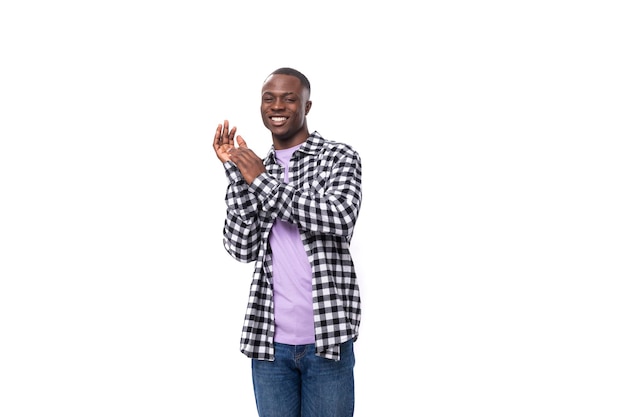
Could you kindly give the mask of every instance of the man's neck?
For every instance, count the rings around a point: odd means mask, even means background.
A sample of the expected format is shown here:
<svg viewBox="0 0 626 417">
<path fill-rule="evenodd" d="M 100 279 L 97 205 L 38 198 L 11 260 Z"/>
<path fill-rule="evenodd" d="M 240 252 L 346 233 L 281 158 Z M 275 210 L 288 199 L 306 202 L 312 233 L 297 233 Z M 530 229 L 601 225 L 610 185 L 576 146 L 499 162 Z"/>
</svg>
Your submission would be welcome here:
<svg viewBox="0 0 626 417">
<path fill-rule="evenodd" d="M 289 138 L 280 138 L 273 136 L 273 141 L 274 149 L 279 150 L 288 149 L 303 143 L 307 140 L 310 135 L 307 129 Z"/>
</svg>

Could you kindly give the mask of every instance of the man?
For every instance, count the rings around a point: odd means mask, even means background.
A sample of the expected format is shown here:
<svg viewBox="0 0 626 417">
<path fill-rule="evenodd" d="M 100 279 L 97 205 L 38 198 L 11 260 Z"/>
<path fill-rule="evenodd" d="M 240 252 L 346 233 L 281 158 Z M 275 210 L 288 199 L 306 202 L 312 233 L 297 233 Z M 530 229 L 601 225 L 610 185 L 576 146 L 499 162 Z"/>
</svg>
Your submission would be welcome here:
<svg viewBox="0 0 626 417">
<path fill-rule="evenodd" d="M 357 339 L 361 313 L 359 289 L 350 250 L 350 242 L 361 205 L 361 163 L 359 155 L 349 145 L 324 139 L 317 131 L 309 133 L 306 118 L 311 108 L 309 81 L 301 72 L 290 68 L 281 68 L 269 74 L 262 87 L 261 115 L 264 124 L 271 133 L 273 145 L 264 161 L 255 154 L 227 120 L 216 128 L 213 146 L 218 158 L 224 165 L 229 184 L 226 193 L 227 213 L 224 228 L 224 247 L 238 261 L 255 263 L 241 341 L 241 351 L 252 360 L 252 376 L 259 417 L 343 417 L 354 416 L 353 342 Z"/>
</svg>

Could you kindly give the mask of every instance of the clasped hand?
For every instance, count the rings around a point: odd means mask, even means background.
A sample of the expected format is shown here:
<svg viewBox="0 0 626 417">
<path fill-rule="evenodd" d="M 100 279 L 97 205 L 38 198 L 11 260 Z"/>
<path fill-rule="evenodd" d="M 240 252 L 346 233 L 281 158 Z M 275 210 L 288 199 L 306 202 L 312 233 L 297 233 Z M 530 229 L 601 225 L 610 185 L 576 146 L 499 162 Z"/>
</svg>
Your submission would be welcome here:
<svg viewBox="0 0 626 417">
<path fill-rule="evenodd" d="M 218 124 L 214 138 L 213 146 L 219 160 L 223 163 L 230 161 L 234 163 L 241 173 L 245 181 L 249 184 L 259 175 L 266 171 L 263 161 L 253 151 L 249 149 L 244 139 L 239 135 L 235 136 L 237 128 L 229 129 L 229 123 L 226 119 L 223 124 Z"/>
</svg>

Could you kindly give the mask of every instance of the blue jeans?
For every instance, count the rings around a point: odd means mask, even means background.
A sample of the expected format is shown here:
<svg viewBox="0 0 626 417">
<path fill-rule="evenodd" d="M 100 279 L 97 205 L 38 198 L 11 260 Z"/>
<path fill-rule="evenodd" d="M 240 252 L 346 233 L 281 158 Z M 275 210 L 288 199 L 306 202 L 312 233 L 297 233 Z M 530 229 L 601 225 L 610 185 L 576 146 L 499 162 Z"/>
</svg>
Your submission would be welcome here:
<svg viewBox="0 0 626 417">
<path fill-rule="evenodd" d="M 252 376 L 257 408 L 260 417 L 352 417 L 354 410 L 354 379 L 353 370 L 355 362 L 352 340 L 341 344 L 340 361 L 335 361 L 315 356 L 315 344 L 301 345 L 291 345 L 275 343 L 275 361 L 252 360 Z"/>
</svg>

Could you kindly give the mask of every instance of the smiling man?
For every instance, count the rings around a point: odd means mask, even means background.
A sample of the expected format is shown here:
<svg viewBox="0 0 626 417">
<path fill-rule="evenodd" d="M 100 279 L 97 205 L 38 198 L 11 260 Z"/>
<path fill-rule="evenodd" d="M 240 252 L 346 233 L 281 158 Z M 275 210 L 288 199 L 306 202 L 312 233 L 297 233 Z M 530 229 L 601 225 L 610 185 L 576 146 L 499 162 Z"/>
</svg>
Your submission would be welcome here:
<svg viewBox="0 0 626 417">
<path fill-rule="evenodd" d="M 259 417 L 305 417 L 318 416 L 351 417 L 354 412 L 354 358 L 353 343 L 357 340 L 361 315 L 359 288 L 350 249 L 350 243 L 361 206 L 361 161 L 357 152 L 347 144 L 325 139 L 316 131 L 309 133 L 306 118 L 311 108 L 309 80 L 301 73 L 291 68 L 279 68 L 267 77 L 262 88 L 261 116 L 272 137 L 272 145 L 265 159 L 258 158 L 227 120 L 216 128 L 213 146 L 218 158 L 224 165 L 228 183 L 225 200 L 227 208 L 224 226 L 224 247 L 231 256 L 241 262 L 255 262 L 248 304 L 241 339 L 241 351 L 252 360 L 252 378 Z"/>
</svg>

